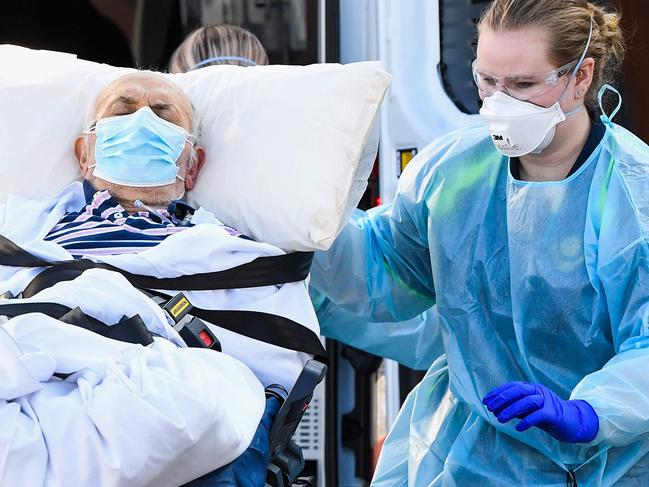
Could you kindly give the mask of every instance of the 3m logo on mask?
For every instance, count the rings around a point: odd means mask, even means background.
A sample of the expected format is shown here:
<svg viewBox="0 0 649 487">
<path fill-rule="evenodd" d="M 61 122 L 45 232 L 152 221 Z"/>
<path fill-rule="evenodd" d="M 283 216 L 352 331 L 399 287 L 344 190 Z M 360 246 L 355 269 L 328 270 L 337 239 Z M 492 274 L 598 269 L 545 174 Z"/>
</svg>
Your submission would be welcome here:
<svg viewBox="0 0 649 487">
<path fill-rule="evenodd" d="M 506 134 L 496 133 L 492 135 L 492 140 L 495 146 L 500 149 L 512 149 L 512 143 L 509 137 Z"/>
</svg>

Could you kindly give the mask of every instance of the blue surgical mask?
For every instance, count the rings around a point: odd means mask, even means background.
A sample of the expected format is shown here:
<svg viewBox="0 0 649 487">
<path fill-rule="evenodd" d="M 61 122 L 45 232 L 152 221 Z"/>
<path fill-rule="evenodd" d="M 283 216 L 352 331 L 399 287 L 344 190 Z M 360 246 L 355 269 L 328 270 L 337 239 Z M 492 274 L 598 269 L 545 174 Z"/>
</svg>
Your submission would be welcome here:
<svg viewBox="0 0 649 487">
<path fill-rule="evenodd" d="M 176 164 L 189 138 L 188 132 L 181 127 L 159 117 L 148 107 L 144 107 L 131 114 L 105 118 L 98 121 L 94 130 L 96 135 L 95 150 L 95 163 L 93 175 L 106 181 L 124 186 L 145 187 L 163 186 L 174 183 L 177 177 L 183 180 L 178 174 L 179 169 Z"/>
</svg>

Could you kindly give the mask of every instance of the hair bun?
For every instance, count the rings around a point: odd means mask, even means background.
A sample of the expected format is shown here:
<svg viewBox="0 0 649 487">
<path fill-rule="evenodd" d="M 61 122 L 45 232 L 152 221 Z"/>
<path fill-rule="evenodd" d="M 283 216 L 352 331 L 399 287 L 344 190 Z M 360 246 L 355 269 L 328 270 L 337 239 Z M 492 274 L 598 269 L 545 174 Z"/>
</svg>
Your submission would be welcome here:
<svg viewBox="0 0 649 487">
<path fill-rule="evenodd" d="M 621 26 L 621 15 L 615 12 L 608 12 L 601 7 L 588 1 L 587 7 L 598 27 L 599 33 L 605 44 L 608 44 L 609 55 L 609 59 L 613 61 L 613 66 L 620 67 L 623 61 L 625 48 L 624 43 L 624 38 Z"/>
<path fill-rule="evenodd" d="M 606 12 L 602 7 L 587 1 L 587 9 L 591 14 L 593 19 L 598 26 L 600 31 L 600 34 L 607 38 L 619 36 L 621 40 L 621 29 L 620 25 L 621 17 L 618 13 L 612 13 Z"/>
<path fill-rule="evenodd" d="M 591 14 L 596 23 L 600 26 L 604 24 L 604 17 L 605 11 L 600 7 L 590 2 L 586 2 L 587 9 Z"/>
</svg>

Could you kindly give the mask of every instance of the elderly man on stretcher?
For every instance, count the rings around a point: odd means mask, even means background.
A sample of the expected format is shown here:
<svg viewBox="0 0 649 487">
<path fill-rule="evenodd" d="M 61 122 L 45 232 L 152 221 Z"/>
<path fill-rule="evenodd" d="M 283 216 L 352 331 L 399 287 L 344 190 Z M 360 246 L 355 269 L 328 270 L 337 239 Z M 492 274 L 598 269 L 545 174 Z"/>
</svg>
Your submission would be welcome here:
<svg viewBox="0 0 649 487">
<path fill-rule="evenodd" d="M 258 258 L 284 254 L 278 248 L 251 240 L 218 221 L 208 210 L 192 208 L 181 200 L 198 178 L 205 159 L 204 149 L 196 144 L 199 129 L 192 106 L 180 89 L 157 74 L 135 73 L 116 79 L 98 95 L 89 129 L 76 140 L 75 149 L 84 181 L 73 183 L 52 200 L 29 200 L 11 196 L 0 210 L 0 233 L 5 254 L 0 267 L 0 292 L 14 299 L 0 300 L 0 315 L 7 316 L 0 330 L 0 424 L 0 485 L 56 486 L 119 485 L 180 485 L 232 462 L 249 447 L 261 423 L 267 428 L 273 414 L 266 405 L 264 388 L 276 383 L 289 390 L 309 355 L 253 340 L 213 325 L 196 336 L 211 346 L 217 337 L 224 353 L 204 348 L 186 348 L 171 314 L 164 311 L 151 297 L 133 285 L 129 275 L 165 278 L 217 272 L 247 264 Z M 317 322 L 303 281 L 233 290 L 192 290 L 181 294 L 199 309 L 252 310 L 280 314 L 317 332 Z M 63 276 L 38 265 L 39 259 L 49 262 L 92 260 L 103 265 Z M 147 338 L 140 339 L 133 329 L 143 331 Z M 172 290 L 152 294 L 174 296 Z"/>
</svg>

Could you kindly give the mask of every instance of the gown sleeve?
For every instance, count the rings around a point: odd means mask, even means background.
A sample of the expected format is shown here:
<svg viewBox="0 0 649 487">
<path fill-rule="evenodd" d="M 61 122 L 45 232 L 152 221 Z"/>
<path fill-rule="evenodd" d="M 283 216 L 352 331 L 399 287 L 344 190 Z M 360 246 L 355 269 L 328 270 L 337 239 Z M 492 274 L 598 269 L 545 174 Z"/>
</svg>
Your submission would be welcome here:
<svg viewBox="0 0 649 487">
<path fill-rule="evenodd" d="M 649 157 L 649 148 L 616 155 L 616 161 L 602 182 L 595 181 L 588 219 L 591 224 L 586 233 L 586 248 L 594 255 L 591 274 L 604 297 L 610 322 L 610 337 L 615 354 L 602 368 L 584 377 L 573 390 L 571 399 L 583 399 L 590 403 L 598 414 L 600 425 L 599 432 L 593 443 L 605 446 L 623 446 L 642 439 L 649 439 L 649 201 L 646 196 L 649 192 L 649 171 L 645 168 Z"/>
<path fill-rule="evenodd" d="M 429 150 L 418 155 L 409 165 L 400 180 L 394 202 L 365 212 L 358 210 L 327 252 L 317 252 L 313 263 L 311 285 L 333 303 L 356 315 L 359 319 L 376 322 L 401 321 L 415 317 L 435 304 L 435 293 L 431 267 L 428 237 L 429 214 L 426 199 L 434 174 L 431 168 L 431 155 Z"/>
</svg>

